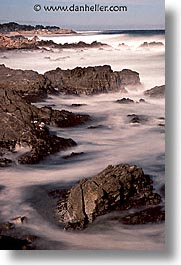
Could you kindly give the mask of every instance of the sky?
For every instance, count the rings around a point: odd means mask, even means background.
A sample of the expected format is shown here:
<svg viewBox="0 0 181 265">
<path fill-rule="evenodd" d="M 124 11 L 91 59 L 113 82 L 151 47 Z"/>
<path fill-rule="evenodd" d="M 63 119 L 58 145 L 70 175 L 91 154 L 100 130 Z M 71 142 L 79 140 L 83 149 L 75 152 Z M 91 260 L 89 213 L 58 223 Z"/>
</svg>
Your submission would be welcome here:
<svg viewBox="0 0 181 265">
<path fill-rule="evenodd" d="M 55 25 L 64 28 L 79 30 L 85 30 L 128 29 L 165 29 L 165 1 L 163 0 L 99 0 L 50 0 L 0 0 L 0 23 L 8 22 L 12 21 L 23 24 L 30 24 L 34 25 L 38 24 L 47 25 Z M 95 4 L 104 5 L 110 5 L 127 6 L 128 10 L 127 12 L 53 12 L 45 12 L 42 7 L 49 5 L 73 5 L 85 5 L 83 4 L 91 5 Z M 42 6 L 41 10 L 39 12 L 35 12 L 33 8 L 37 3 Z"/>
</svg>

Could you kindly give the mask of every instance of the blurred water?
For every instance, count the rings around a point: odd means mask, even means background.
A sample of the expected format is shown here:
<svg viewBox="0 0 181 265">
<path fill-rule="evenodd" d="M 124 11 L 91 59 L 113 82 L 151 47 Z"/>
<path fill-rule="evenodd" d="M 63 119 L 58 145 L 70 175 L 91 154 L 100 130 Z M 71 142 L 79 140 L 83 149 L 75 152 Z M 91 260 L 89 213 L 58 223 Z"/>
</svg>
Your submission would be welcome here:
<svg viewBox="0 0 181 265">
<path fill-rule="evenodd" d="M 86 96 L 77 97 L 71 96 L 51 96 L 46 102 L 38 103 L 38 106 L 53 105 L 55 109 L 66 109 L 70 111 L 92 115 L 92 121 L 87 124 L 73 128 L 59 129 L 52 128 L 58 135 L 74 139 L 79 145 L 63 152 L 50 156 L 38 165 L 30 166 L 17 165 L 13 167 L 1 170 L 0 185 L 5 187 L 0 193 L 0 210 L 2 218 L 7 221 L 19 215 L 26 215 L 29 219 L 29 223 L 24 226 L 30 228 L 34 232 L 46 237 L 49 243 L 48 248 L 62 248 L 62 242 L 67 249 L 164 249 L 164 224 L 128 227 L 110 219 L 111 214 L 99 218 L 89 228 L 82 232 L 76 233 L 65 232 L 50 220 L 48 216 L 52 213 L 52 206 L 47 195 L 47 191 L 57 187 L 61 188 L 73 181 L 92 176 L 111 164 L 125 163 L 135 164 L 142 167 L 146 173 L 151 175 L 154 181 L 154 185 L 157 190 L 165 183 L 164 176 L 164 156 L 165 150 L 164 135 L 164 128 L 158 125 L 164 122 L 160 118 L 165 116 L 165 99 L 155 100 L 143 96 L 143 90 L 165 83 L 164 68 L 164 48 L 145 50 L 136 48 L 145 41 L 164 41 L 164 35 L 150 36 L 110 35 L 84 35 L 52 38 L 58 43 L 71 42 L 82 40 L 88 43 L 97 40 L 108 44 L 112 47 L 101 49 L 79 49 L 44 51 L 17 51 L 3 52 L 0 56 L 0 62 L 12 68 L 33 69 L 41 73 L 59 66 L 64 69 L 82 66 L 110 64 L 113 70 L 120 70 L 127 68 L 138 71 L 143 85 L 141 89 L 130 91 L 125 95 L 137 101 L 144 97 L 146 103 L 122 105 L 115 102 L 123 96 L 119 93 L 102 94 L 90 97 Z M 127 115 L 132 113 L 145 116 L 148 121 L 140 125 L 130 124 Z M 85 152 L 82 155 L 66 160 L 61 157 L 72 152 Z M 129 45 L 129 49 L 124 49 L 118 46 L 122 42 Z M 88 129 L 88 126 L 103 125 L 96 129 Z M 71 105 L 75 103 L 86 104 L 76 108 Z"/>
</svg>

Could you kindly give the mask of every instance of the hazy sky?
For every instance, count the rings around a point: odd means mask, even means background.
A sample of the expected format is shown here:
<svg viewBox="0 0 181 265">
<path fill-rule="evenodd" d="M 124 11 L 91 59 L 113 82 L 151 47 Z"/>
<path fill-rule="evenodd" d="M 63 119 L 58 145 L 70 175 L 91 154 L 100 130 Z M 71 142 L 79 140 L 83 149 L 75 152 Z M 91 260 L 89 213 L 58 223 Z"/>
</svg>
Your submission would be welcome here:
<svg viewBox="0 0 181 265">
<path fill-rule="evenodd" d="M 164 0 L 114 0 L 73 0 L 35 0 L 0 0 L 0 23 L 14 21 L 19 23 L 32 24 L 56 25 L 65 28 L 71 28 L 77 30 L 90 29 L 88 30 L 111 29 L 163 29 L 164 27 L 165 19 Z M 111 5 L 125 5 L 129 8 L 127 12 L 57 12 L 46 12 L 42 9 L 38 12 L 33 11 L 33 7 L 35 4 L 39 4 L 43 7 L 45 5 L 69 5 L 73 4 L 78 5 L 85 4 L 92 5 L 90 4 Z"/>
</svg>

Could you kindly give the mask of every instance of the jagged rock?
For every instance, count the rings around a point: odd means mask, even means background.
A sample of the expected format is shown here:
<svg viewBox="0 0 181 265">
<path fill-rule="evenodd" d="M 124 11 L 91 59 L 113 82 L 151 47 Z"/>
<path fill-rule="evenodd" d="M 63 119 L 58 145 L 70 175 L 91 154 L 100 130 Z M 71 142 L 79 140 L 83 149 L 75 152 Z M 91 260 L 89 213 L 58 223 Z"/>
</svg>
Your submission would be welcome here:
<svg viewBox="0 0 181 265">
<path fill-rule="evenodd" d="M 140 100 L 139 98 L 139 103 L 145 103 L 146 102 L 145 99 L 141 98 Z"/>
<path fill-rule="evenodd" d="M 48 26 L 44 27 L 43 25 L 38 25 L 34 26 L 30 25 L 23 25 L 13 22 L 8 22 L 10 23 L 6 23 L 0 24 L 0 32 L 12 32 L 16 31 L 18 32 L 23 30 L 24 31 L 30 31 L 36 29 L 44 29 L 57 30 L 61 28 L 54 26 Z"/>
<path fill-rule="evenodd" d="M 28 222 L 28 218 L 25 216 L 18 216 L 18 217 L 11 219 L 11 223 L 16 224 L 20 224 L 27 223 Z"/>
<path fill-rule="evenodd" d="M 127 117 L 130 118 L 129 121 L 130 124 L 138 124 L 142 123 L 143 124 L 147 122 L 148 121 L 148 117 L 145 115 L 140 115 L 132 114 L 128 114 Z"/>
<path fill-rule="evenodd" d="M 164 47 L 164 44 L 162 42 L 158 42 L 152 41 L 154 42 L 145 42 L 138 47 L 143 48 L 158 48 L 156 47 L 160 48 L 158 47 Z"/>
<path fill-rule="evenodd" d="M 14 237 L 2 235 L 0 235 L 0 249 L 3 250 L 28 250 L 32 249 L 32 248 L 29 241 L 25 239 L 19 239 Z"/>
<path fill-rule="evenodd" d="M 19 162 L 29 164 L 37 163 L 45 157 L 49 155 L 59 151 L 64 150 L 69 147 L 75 146 L 77 144 L 71 139 L 65 139 L 51 134 L 45 124 L 40 120 L 43 119 L 46 123 L 46 116 L 47 118 L 47 123 L 50 124 L 54 123 L 58 124 L 58 120 L 55 120 L 61 117 L 58 111 L 55 111 L 56 115 L 54 114 L 53 110 L 49 109 L 48 108 L 48 112 L 31 105 L 26 100 L 21 98 L 15 91 L 7 89 L 0 88 L 0 101 L 1 99 L 0 112 L 1 117 L 0 124 L 0 147 L 6 148 L 12 148 L 12 142 L 14 146 L 18 143 L 22 144 L 25 143 L 32 149 L 30 151 L 19 158 Z M 71 125 L 71 121 L 67 121 L 67 117 L 71 116 L 74 123 L 73 125 L 76 125 L 76 116 L 79 124 L 84 121 L 83 116 L 79 115 L 70 114 L 66 112 L 62 116 L 61 125 L 65 119 L 64 127 L 65 126 Z M 35 120 L 39 117 L 39 121 Z M 41 115 L 46 114 L 45 117 Z M 49 116 L 52 115 L 52 118 Z"/>
<path fill-rule="evenodd" d="M 0 167 L 7 167 L 11 165 L 12 164 L 12 160 L 5 158 L 1 158 L 0 156 Z"/>
<path fill-rule="evenodd" d="M 121 98 L 123 99 L 119 99 L 115 102 L 122 104 L 133 104 L 134 102 L 135 101 L 129 98 Z"/>
<path fill-rule="evenodd" d="M 84 229 L 89 223 L 93 222 L 96 217 L 107 213 L 116 209 L 123 210 L 138 207 L 145 205 L 156 205 L 160 203 L 161 199 L 159 195 L 153 192 L 152 182 L 149 176 L 144 174 L 141 168 L 134 166 L 130 166 L 126 164 L 122 164 L 115 166 L 109 166 L 99 174 L 89 179 L 84 179 L 70 189 L 62 200 L 59 200 L 56 211 L 56 215 L 60 223 L 64 224 L 66 229 Z"/>
<path fill-rule="evenodd" d="M 77 67 L 71 70 L 63 70 L 59 68 L 55 70 L 49 71 L 45 73 L 45 77 L 50 80 L 54 88 L 58 88 L 60 93 L 66 94 L 70 94 L 79 95 L 84 94 L 88 95 L 118 91 L 122 92 L 126 92 L 125 86 L 137 86 L 141 84 L 138 73 L 127 69 L 125 69 L 119 72 L 117 71 L 113 71 L 109 65 L 100 66 L 90 67 L 85 68 Z"/>
<path fill-rule="evenodd" d="M 87 129 L 93 129 L 91 130 L 98 129 L 108 129 L 108 127 L 104 125 L 100 124 L 98 125 L 93 125 L 88 127 Z"/>
<path fill-rule="evenodd" d="M 77 157 L 84 154 L 84 152 L 80 152 L 76 153 L 77 152 L 72 152 L 71 154 L 63 156 L 62 158 L 67 159 L 68 159 L 72 158 Z"/>
<path fill-rule="evenodd" d="M 39 41 L 36 44 L 37 47 L 45 47 L 61 49 L 73 49 L 77 48 L 81 49 L 86 48 L 96 48 L 105 47 L 109 47 L 109 45 L 100 42 L 94 41 L 93 42 L 89 44 L 82 41 L 80 41 L 76 43 L 70 43 L 58 44 L 54 42 L 51 40 L 47 41 L 43 40 Z"/>
<path fill-rule="evenodd" d="M 156 86 L 150 89 L 151 90 L 146 90 L 144 93 L 144 95 L 154 98 L 161 98 L 165 96 L 165 85 L 161 85 L 163 86 Z"/>
<path fill-rule="evenodd" d="M 92 48 L 109 47 L 109 45 L 99 42 L 95 41 L 89 44 L 81 41 L 77 43 L 72 43 L 58 44 L 56 43 L 52 40 L 41 40 L 36 36 L 35 36 L 31 39 L 25 37 L 21 35 L 6 36 L 2 34 L 0 34 L 0 50 L 8 50 L 19 49 L 17 50 L 24 49 L 37 49 L 42 48 L 47 49 L 45 48 L 67 49 L 80 48 L 78 49 L 87 48 Z M 40 34 L 37 31 L 36 34 Z M 46 58 L 49 59 L 49 57 Z"/>
<path fill-rule="evenodd" d="M 55 93 L 57 93 L 56 92 L 51 85 L 50 81 L 46 79 L 43 75 L 37 73 L 37 72 L 30 70 L 19 70 L 11 69 L 7 67 L 4 66 L 6 65 L 0 65 L 0 88 L 4 88 L 18 92 L 18 93 L 31 101 L 35 101 L 47 97 L 48 92 Z"/>
<path fill-rule="evenodd" d="M 165 221 L 165 211 L 164 211 L 162 206 L 157 206 L 155 207 L 151 207 L 147 209 L 131 214 L 124 217 L 120 220 L 123 223 L 129 225 L 141 224 L 154 223 L 159 223 Z"/>
<path fill-rule="evenodd" d="M 43 107 L 40 109 L 38 109 L 37 115 L 39 118 L 39 120 L 47 122 L 45 123 L 53 126 L 64 127 L 70 127 L 85 124 L 86 122 L 91 120 L 90 116 L 89 115 L 85 115 L 75 114 L 71 112 L 64 110 L 58 111 L 60 110 L 54 110 L 50 107 Z"/>
<path fill-rule="evenodd" d="M 72 107 L 79 107 L 87 105 L 85 104 L 75 103 L 70 106 Z"/>
</svg>

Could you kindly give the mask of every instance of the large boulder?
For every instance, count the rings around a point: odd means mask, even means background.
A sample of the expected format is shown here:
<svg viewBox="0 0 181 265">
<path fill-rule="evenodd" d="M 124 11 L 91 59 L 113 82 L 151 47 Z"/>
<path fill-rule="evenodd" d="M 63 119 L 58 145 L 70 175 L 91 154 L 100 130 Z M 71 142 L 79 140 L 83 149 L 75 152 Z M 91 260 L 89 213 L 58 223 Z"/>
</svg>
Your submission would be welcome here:
<svg viewBox="0 0 181 265">
<path fill-rule="evenodd" d="M 64 224 L 66 229 L 84 229 L 88 224 L 93 222 L 96 217 L 117 209 L 122 210 L 148 205 L 154 205 L 159 204 L 161 199 L 159 195 L 153 192 L 152 181 L 148 175 L 145 175 L 142 169 L 135 166 L 131 166 L 126 164 L 122 164 L 114 166 L 109 166 L 99 174 L 89 179 L 84 179 L 67 191 L 67 194 L 63 196 L 61 200 L 58 201 L 58 205 L 56 211 L 56 215 L 60 223 Z"/>
<path fill-rule="evenodd" d="M 144 94 L 144 95 L 148 96 L 152 98 L 161 98 L 165 96 L 165 85 L 161 85 L 163 86 L 156 86 L 150 89 L 145 91 Z"/>
<path fill-rule="evenodd" d="M 113 71 L 109 65 L 105 65 L 103 66 L 99 66 L 89 67 L 85 68 L 77 67 L 71 70 L 63 70 L 59 68 L 55 70 L 49 71 L 45 73 L 45 77 L 51 81 L 53 87 L 58 89 L 61 93 L 66 94 L 82 95 L 80 94 L 90 95 L 102 93 L 114 92 L 118 91 L 122 92 L 126 92 L 125 86 L 137 86 L 141 84 L 140 82 L 139 73 L 126 69 L 120 71 Z"/>
</svg>

